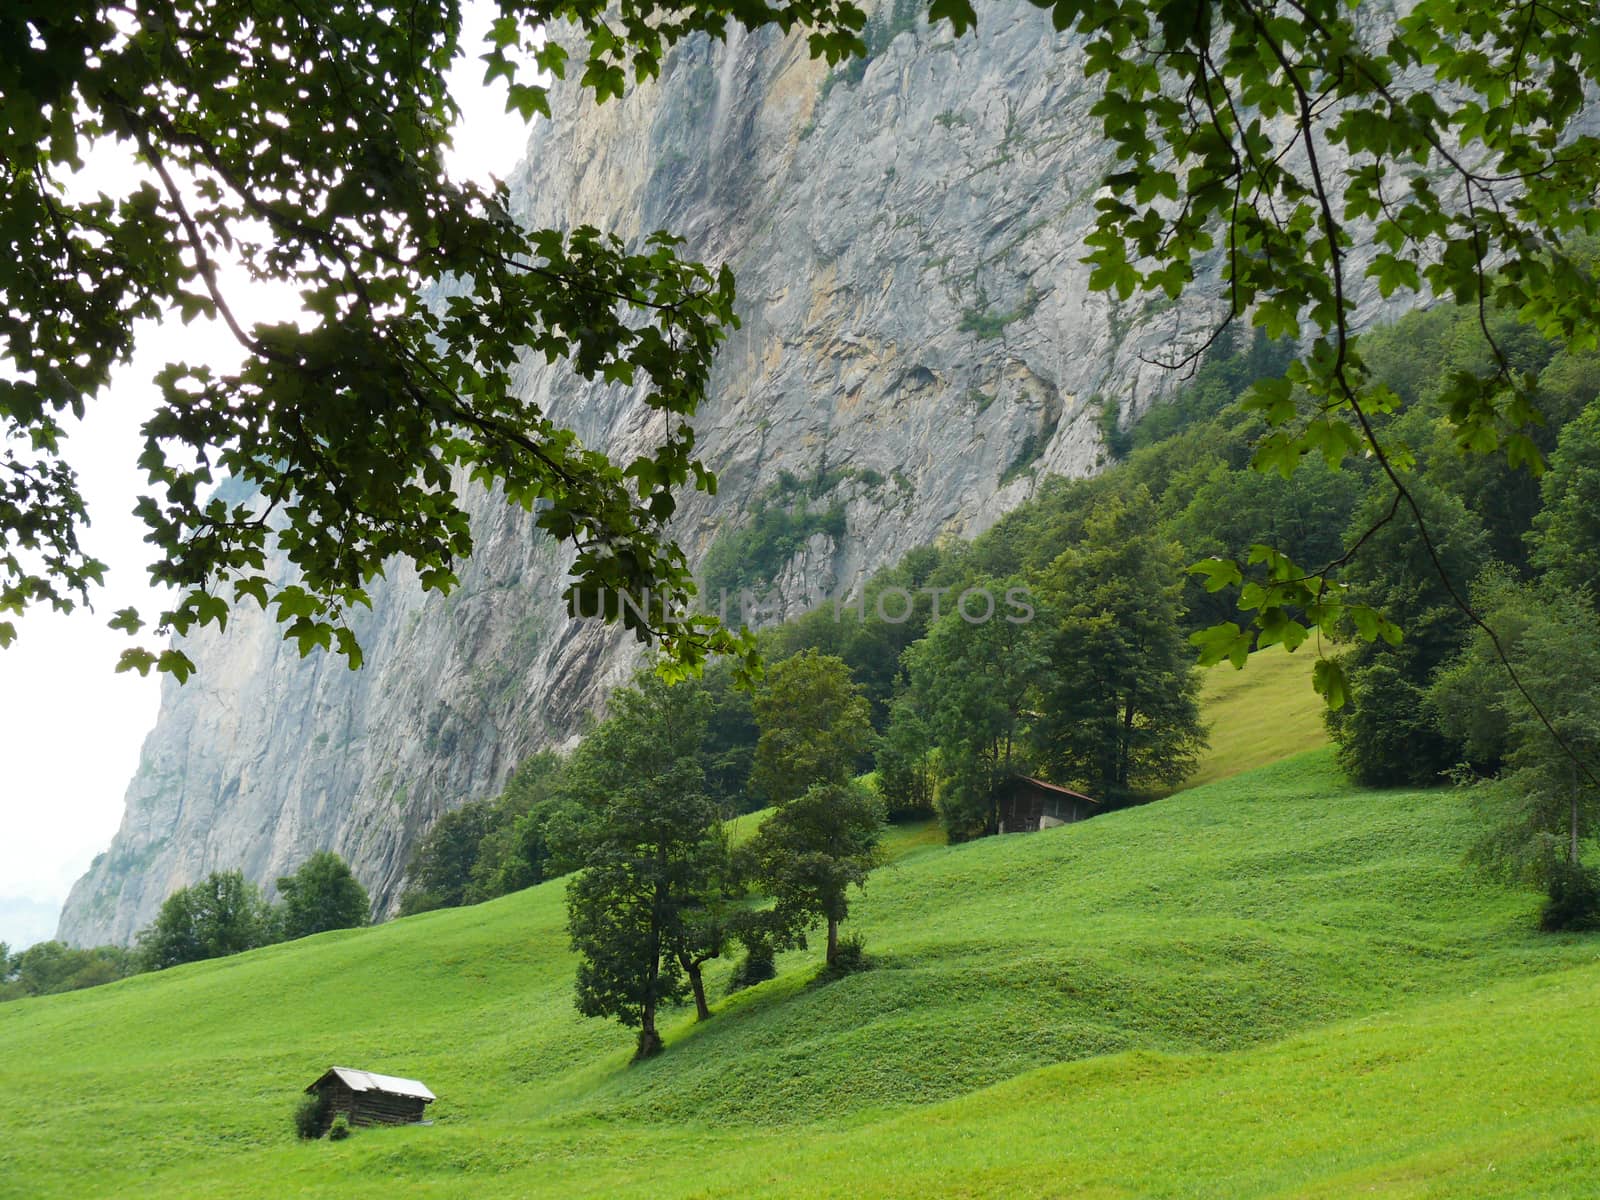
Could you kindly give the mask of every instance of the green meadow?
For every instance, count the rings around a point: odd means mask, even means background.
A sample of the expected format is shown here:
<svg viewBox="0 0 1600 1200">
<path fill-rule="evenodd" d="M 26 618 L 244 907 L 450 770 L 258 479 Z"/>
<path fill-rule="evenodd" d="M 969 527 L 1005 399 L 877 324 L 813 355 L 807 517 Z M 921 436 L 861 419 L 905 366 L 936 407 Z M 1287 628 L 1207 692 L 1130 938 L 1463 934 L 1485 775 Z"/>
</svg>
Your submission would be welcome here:
<svg viewBox="0 0 1600 1200">
<path fill-rule="evenodd" d="M 1600 1016 L 1600 937 L 1535 933 L 1536 894 L 1495 885 L 1462 865 L 1472 814 L 1454 791 L 1368 792 L 1345 784 L 1325 747 L 1231 775 L 1158 802 L 1040 833 L 945 846 L 932 825 L 899 828 L 846 925 L 865 938 L 873 969 L 820 984 L 816 949 L 781 956 L 778 979 L 727 997 L 728 963 L 713 973 L 714 1019 L 670 1018 L 664 1056 L 630 1067 L 631 1032 L 575 1013 L 560 880 L 491 902 L 318 937 L 79 992 L 0 1005 L 0 1088 L 10 1112 L 0 1149 L 0 1194 L 31 1197 L 673 1197 L 1576 1196 L 1600 1194 L 1600 1070 L 1588 1042 Z M 345 1143 L 295 1141 L 288 1116 L 297 1092 L 332 1063 L 421 1078 L 439 1095 L 431 1126 L 359 1131 Z M 1214 715 L 1220 747 L 1256 756 L 1243 728 L 1278 706 L 1279 674 L 1263 674 L 1251 703 L 1252 664 Z"/>
</svg>

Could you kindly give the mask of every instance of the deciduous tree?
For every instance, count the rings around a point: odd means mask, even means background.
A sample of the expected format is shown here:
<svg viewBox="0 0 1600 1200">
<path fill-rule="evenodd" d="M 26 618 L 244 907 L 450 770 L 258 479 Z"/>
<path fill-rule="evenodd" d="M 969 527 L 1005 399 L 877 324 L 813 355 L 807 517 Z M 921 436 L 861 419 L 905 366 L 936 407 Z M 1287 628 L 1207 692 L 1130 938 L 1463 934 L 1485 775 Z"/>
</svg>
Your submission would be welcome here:
<svg viewBox="0 0 1600 1200">
<path fill-rule="evenodd" d="M 938 808 L 952 840 L 995 833 L 998 828 L 998 787 L 1006 777 L 1033 766 L 1029 737 L 1046 663 L 1038 612 L 1003 611 L 997 597 L 1010 593 L 1027 594 L 1021 578 L 998 581 L 980 576 L 971 586 L 997 598 L 993 619 L 972 623 L 958 609 L 947 612 L 907 654 L 910 696 L 922 714 L 939 758 Z"/>
<path fill-rule="evenodd" d="M 142 964 L 146 970 L 157 970 L 180 964 L 239 953 L 276 940 L 275 920 L 260 889 L 236 870 L 217 872 L 167 898 L 152 924 L 138 934 L 138 943 Z"/>
<path fill-rule="evenodd" d="M 1142 489 L 1130 497 L 1110 496 L 1086 522 L 1084 542 L 1062 554 L 1038 580 L 1038 594 L 1048 627 L 1040 709 L 1031 732 L 1041 763 L 1055 779 L 1084 785 L 1098 798 L 1117 803 L 1143 787 L 1178 784 L 1193 768 L 1206 739 L 1197 701 L 1198 679 L 1183 633 L 1178 547 L 1156 531 L 1154 509 Z"/>
<path fill-rule="evenodd" d="M 282 903 L 278 918 L 282 937 L 294 939 L 329 930 L 358 927 L 369 923 L 371 905 L 368 895 L 345 861 L 333 851 L 319 851 L 311 856 L 291 875 L 277 878 L 277 889 Z"/>
<path fill-rule="evenodd" d="M 721 954 L 728 931 L 728 905 L 733 893 L 727 845 L 713 800 L 705 793 L 701 758 L 708 701 L 702 689 L 689 681 L 672 688 L 653 675 L 640 675 L 633 686 L 613 693 L 608 702 L 608 716 L 591 731 L 571 759 L 570 789 L 586 810 L 573 855 L 583 868 L 568 886 L 569 932 L 578 955 L 577 1005 L 586 1016 L 611 1016 L 639 1031 L 636 1058 L 651 1057 L 663 1048 L 656 1020 L 661 1007 L 692 993 L 701 1019 L 709 1017 L 702 976 L 703 963 Z"/>
<path fill-rule="evenodd" d="M 875 863 L 884 821 L 881 801 L 859 783 L 830 781 L 814 785 L 801 796 L 785 802 L 765 821 L 745 849 L 744 856 L 752 886 L 773 900 L 763 925 L 775 945 L 805 945 L 805 931 L 821 920 L 826 924 L 826 963 L 836 966 L 839 950 L 838 926 L 848 917 L 850 888 L 862 886 Z"/>
<path fill-rule="evenodd" d="M 783 805 L 819 784 L 843 782 L 853 777 L 861 760 L 871 749 L 873 737 L 868 703 L 843 660 L 808 649 L 772 666 L 753 697 L 753 708 L 760 733 L 755 750 L 751 787 L 774 804 Z"/>
</svg>

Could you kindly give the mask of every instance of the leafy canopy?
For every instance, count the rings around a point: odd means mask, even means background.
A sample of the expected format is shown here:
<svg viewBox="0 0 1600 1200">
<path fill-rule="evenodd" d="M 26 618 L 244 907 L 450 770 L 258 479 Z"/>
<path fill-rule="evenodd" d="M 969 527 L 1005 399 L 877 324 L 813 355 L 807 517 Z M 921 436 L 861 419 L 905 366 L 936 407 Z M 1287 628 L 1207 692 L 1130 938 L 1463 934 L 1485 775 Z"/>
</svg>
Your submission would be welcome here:
<svg viewBox="0 0 1600 1200">
<path fill-rule="evenodd" d="M 702 1017 L 707 1016 L 700 966 L 722 952 L 733 883 L 728 850 L 714 801 L 706 793 L 702 751 L 710 700 L 693 680 L 671 687 L 653 674 L 641 673 L 634 684 L 611 694 L 608 717 L 593 729 L 573 755 L 568 772 L 571 789 L 587 813 L 571 834 L 576 844 L 567 852 L 584 867 L 567 887 L 568 925 L 572 947 L 580 955 L 576 988 L 578 1010 L 589 1016 L 611 1016 L 639 1032 L 636 1058 L 649 1058 L 663 1047 L 655 1024 L 658 1008 L 679 999 L 692 987 Z"/>
<path fill-rule="evenodd" d="M 306 860 L 292 875 L 279 877 L 276 888 L 282 900 L 279 916 L 280 932 L 285 939 L 294 939 L 329 930 L 359 927 L 367 924 L 370 916 L 370 901 L 366 891 L 340 856 L 330 851 L 318 851 Z"/>
<path fill-rule="evenodd" d="M 444 74 L 463 47 L 460 3 L 401 6 L 309 0 L 137 0 L 129 5 L 9 5 L 0 16 L 0 229 L 12 251 L 0 264 L 0 432 L 0 615 L 86 602 L 105 570 L 78 542 L 88 515 L 67 451 L 68 424 L 107 391 L 113 365 L 130 358 L 137 320 L 219 318 L 244 351 L 237 372 L 175 362 L 158 375 L 162 403 L 144 428 L 148 492 L 137 505 L 157 554 L 152 579 L 175 590 L 157 633 L 225 624 L 231 606 L 248 597 L 273 612 L 302 653 L 319 646 L 362 660 L 347 618 L 391 559 L 409 560 L 425 588 L 448 590 L 473 542 L 460 494 L 468 484 L 495 484 L 546 532 L 577 546 L 569 604 L 662 640 L 685 663 L 744 644 L 700 617 L 619 610 L 615 597 L 649 590 L 680 598 L 691 588 L 683 555 L 665 532 L 681 485 L 716 486 L 695 455 L 690 417 L 703 394 L 714 348 L 735 323 L 731 274 L 685 260 L 665 232 L 632 246 L 590 227 L 527 231 L 509 216 L 507 190 L 451 182 L 442 162 L 455 112 Z M 525 117 L 550 108 L 531 69 L 566 75 L 569 51 L 541 31 L 561 25 L 585 47 L 579 85 L 602 101 L 658 71 L 663 50 L 696 30 L 721 36 L 728 20 L 814 27 L 811 50 L 834 59 L 859 45 L 862 12 L 831 0 L 775 4 L 538 2 L 503 2 L 485 58 Z M 526 359 L 564 360 L 577 375 L 627 389 L 664 418 L 659 443 L 629 463 L 612 463 L 517 392 L 515 370 Z M 219 268 L 232 258 L 255 280 L 294 284 L 307 314 L 300 323 L 240 324 Z M 120 195 L 77 198 L 64 185 L 98 141 L 115 141 L 137 160 Z M 194 667 L 181 650 L 130 648 L 119 666 L 186 676 Z M 296 577 L 276 579 L 266 567 L 274 544 L 285 553 Z M 113 623 L 136 634 L 146 618 L 127 609 Z M 15 638 L 14 621 L 0 619 L 0 646 Z"/>
<path fill-rule="evenodd" d="M 680 485 L 715 486 L 694 455 L 690 423 L 716 346 L 734 321 L 729 273 L 686 261 L 666 233 L 630 247 L 595 229 L 525 231 L 507 216 L 508 194 L 449 182 L 440 159 L 453 111 L 442 73 L 463 50 L 458 3 L 403 8 L 273 0 L 137 0 L 131 7 L 10 7 L 0 18 L 0 222 L 15 253 L 0 264 L 0 334 L 10 367 L 0 386 L 0 612 L 81 602 L 104 572 L 76 540 L 86 511 L 64 449 L 65 421 L 105 390 L 112 365 L 130 354 L 134 321 L 170 312 L 221 317 L 247 353 L 236 374 L 176 363 L 160 375 L 164 404 L 146 428 L 150 493 L 139 506 L 159 556 L 153 576 L 177 590 L 161 630 L 219 624 L 244 596 L 272 609 L 299 648 L 332 647 L 360 662 L 346 616 L 390 558 L 409 559 L 427 587 L 447 589 L 472 540 L 458 494 L 468 481 L 494 484 L 577 550 L 570 604 L 609 615 L 693 665 L 710 649 L 750 649 L 705 619 L 620 608 L 619 592 L 687 593 L 686 563 L 667 531 Z M 1139 292 L 1181 296 L 1221 257 L 1221 325 L 1239 319 L 1308 348 L 1283 378 L 1258 381 L 1248 403 L 1267 425 L 1255 462 L 1287 476 L 1305 458 L 1371 454 L 1429 549 L 1428 521 L 1409 484 L 1412 451 L 1379 428 L 1405 401 L 1370 370 L 1353 325 L 1362 290 L 1503 309 L 1579 351 L 1595 344 L 1600 298 L 1570 243 L 1597 228 L 1600 141 L 1578 123 L 1585 98 L 1600 81 L 1600 22 L 1589 0 L 1426 0 L 1363 20 L 1351 0 L 1033 0 L 1082 38 L 1103 132 L 1117 150 L 1088 243 L 1092 288 L 1126 299 Z M 521 56 L 603 101 L 658 73 L 666 50 L 693 32 L 723 37 L 730 22 L 804 30 L 813 56 L 863 54 L 864 11 L 845 0 L 536 0 L 501 0 L 485 60 L 524 116 L 550 112 L 544 85 L 518 64 Z M 1364 637 L 1397 640 L 1398 628 L 1347 594 L 1336 573 L 1350 555 L 1303 565 L 1264 542 L 1247 553 L 1264 582 L 1227 557 L 1199 564 L 1213 591 L 1239 586 L 1248 623 L 1221 622 L 1197 637 L 1210 662 L 1353 623 Z M 629 464 L 613 464 L 514 392 L 514 367 L 525 357 L 566 360 L 579 375 L 631 389 L 664 417 L 662 441 Z M 1437 399 L 1458 448 L 1540 470 L 1534 382 L 1484 316 L 1485 364 L 1458 372 Z M 307 323 L 239 327 L 218 280 L 223 255 L 303 291 Z M 71 200 L 61 184 L 94 138 L 116 139 L 139 157 L 137 181 L 120 196 Z M 927 15 L 963 34 L 978 24 L 972 0 L 932 0 Z M 189 672 L 183 652 L 132 648 L 123 666 Z M 1348 689 L 1336 662 L 1322 663 L 1317 685 L 1336 704 Z M 275 539 L 299 574 L 287 583 L 264 571 Z M 209 491 L 225 475 L 250 485 L 236 500 Z"/>
</svg>

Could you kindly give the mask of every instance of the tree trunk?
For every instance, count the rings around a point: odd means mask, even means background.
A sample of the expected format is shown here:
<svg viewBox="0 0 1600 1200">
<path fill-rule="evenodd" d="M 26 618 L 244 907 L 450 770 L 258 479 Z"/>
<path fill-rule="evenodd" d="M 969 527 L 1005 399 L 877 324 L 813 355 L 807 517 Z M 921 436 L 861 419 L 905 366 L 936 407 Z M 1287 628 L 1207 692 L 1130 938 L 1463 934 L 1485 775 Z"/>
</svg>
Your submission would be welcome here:
<svg viewBox="0 0 1600 1200">
<path fill-rule="evenodd" d="M 664 1047 L 661 1039 L 655 1028 L 652 1014 L 646 1018 L 646 1023 L 640 1030 L 636 1052 L 632 1060 L 636 1062 L 653 1057 L 661 1052 Z"/>
<path fill-rule="evenodd" d="M 1574 867 L 1579 866 L 1579 795 L 1575 786 L 1571 796 L 1569 862 Z"/>
<path fill-rule="evenodd" d="M 706 999 L 701 966 L 699 963 L 687 963 L 684 968 L 691 984 L 697 1015 L 697 1020 L 702 1021 L 708 1020 L 711 1015 Z"/>
<path fill-rule="evenodd" d="M 826 962 L 828 966 L 835 966 L 838 950 L 838 920 L 831 916 L 828 918 Z"/>
<path fill-rule="evenodd" d="M 656 883 L 652 899 L 652 921 L 648 947 L 650 956 L 641 1019 L 640 1031 L 634 1061 L 641 1061 L 662 1052 L 663 1044 L 654 1024 L 659 988 L 662 947 L 661 942 L 664 902 L 664 885 Z"/>
</svg>

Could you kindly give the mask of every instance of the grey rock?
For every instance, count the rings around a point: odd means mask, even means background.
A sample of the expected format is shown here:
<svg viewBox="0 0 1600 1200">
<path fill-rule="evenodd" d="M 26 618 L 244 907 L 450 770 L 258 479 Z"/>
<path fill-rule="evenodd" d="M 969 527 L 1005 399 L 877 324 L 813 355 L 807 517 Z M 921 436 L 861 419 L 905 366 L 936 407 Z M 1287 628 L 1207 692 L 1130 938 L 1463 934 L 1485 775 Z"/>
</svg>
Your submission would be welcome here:
<svg viewBox="0 0 1600 1200">
<path fill-rule="evenodd" d="M 735 269 L 743 326 L 723 349 L 697 430 L 721 491 L 687 498 L 677 527 L 690 556 L 699 556 L 786 472 L 852 471 L 824 501 L 844 505 L 846 536 L 814 535 L 771 583 L 783 614 L 855 589 L 871 570 L 939 537 L 974 535 L 1031 494 L 1044 474 L 1088 475 L 1102 466 L 1101 396 L 1129 422 L 1176 381 L 1155 360 L 1198 344 L 1218 315 L 1206 302 L 1120 304 L 1089 291 L 1082 258 L 1097 182 L 1107 165 L 1078 44 L 1026 2 L 985 5 L 979 33 L 961 41 L 924 23 L 882 41 L 859 77 L 808 58 L 801 39 L 732 31 L 725 45 L 696 40 L 672 54 L 658 82 L 599 108 L 562 88 L 553 119 L 535 126 L 513 186 L 518 217 L 539 225 L 593 224 L 630 238 L 664 226 L 686 237 L 690 253 Z M 570 555 L 493 494 L 471 496 L 478 548 L 453 596 L 424 595 L 404 568 L 380 583 L 361 629 L 368 665 L 356 673 L 326 655 L 301 660 L 266 614 L 248 611 L 186 643 L 201 670 L 184 688 L 168 682 L 113 844 L 73 888 L 59 930 L 72 943 L 128 942 L 169 893 L 212 870 L 237 867 L 265 885 L 322 847 L 347 858 L 383 913 L 393 912 L 415 841 L 447 808 L 495 793 L 519 759 L 545 745 L 570 743 L 582 720 L 639 661 L 639 646 L 599 624 L 567 620 L 560 596 Z M 561 370 L 529 363 L 522 388 L 591 443 L 625 455 L 651 442 L 654 417 L 626 389 L 582 386 Z"/>
</svg>

